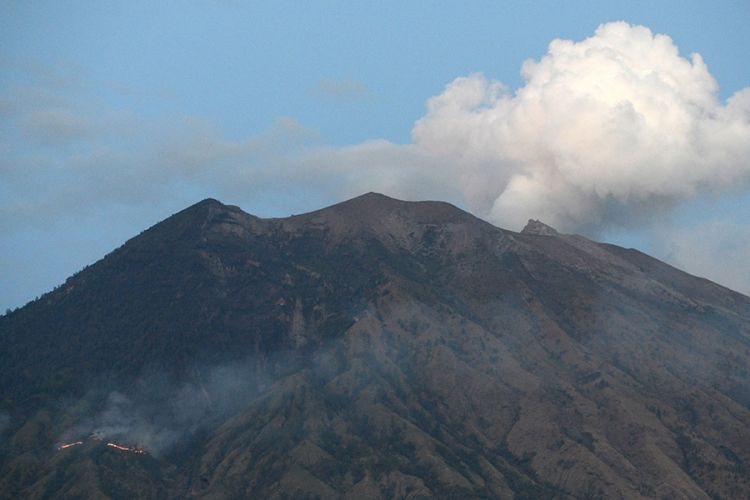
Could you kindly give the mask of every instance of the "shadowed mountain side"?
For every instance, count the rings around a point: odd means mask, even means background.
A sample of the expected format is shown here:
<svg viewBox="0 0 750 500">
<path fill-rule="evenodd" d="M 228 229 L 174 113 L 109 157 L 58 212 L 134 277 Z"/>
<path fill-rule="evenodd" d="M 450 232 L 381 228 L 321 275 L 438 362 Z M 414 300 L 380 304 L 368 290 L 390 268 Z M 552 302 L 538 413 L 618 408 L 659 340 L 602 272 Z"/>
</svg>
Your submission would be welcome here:
<svg viewBox="0 0 750 500">
<path fill-rule="evenodd" d="M 520 233 L 502 230 L 442 202 L 405 202 L 372 193 L 312 213 L 281 219 L 261 219 L 213 200 L 204 200 L 146 231 L 42 298 L 0 319 L 2 408 L 11 418 L 4 443 L 0 490 L 7 496 L 43 497 L 98 486 L 97 494 L 118 497 L 108 485 L 113 473 L 134 478 L 151 469 L 140 490 L 120 488 L 121 496 L 227 498 L 247 496 L 265 498 L 742 498 L 750 495 L 750 298 L 687 274 L 636 251 L 562 234 L 536 220 Z M 144 445 L 151 454 L 129 457 L 119 466 L 91 444 L 55 452 L 52 444 L 63 437 L 76 437 L 85 430 Z"/>
</svg>

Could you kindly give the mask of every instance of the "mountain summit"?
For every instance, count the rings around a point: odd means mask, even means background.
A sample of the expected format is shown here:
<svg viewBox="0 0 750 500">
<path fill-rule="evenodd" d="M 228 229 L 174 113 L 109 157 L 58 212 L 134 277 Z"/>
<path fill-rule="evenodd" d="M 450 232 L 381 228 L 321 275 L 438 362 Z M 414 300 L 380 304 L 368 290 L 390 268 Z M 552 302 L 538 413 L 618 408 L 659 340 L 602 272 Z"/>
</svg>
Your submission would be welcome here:
<svg viewBox="0 0 750 500">
<path fill-rule="evenodd" d="M 631 250 L 561 233 L 535 220 L 520 233 L 499 229 L 445 202 L 405 202 L 371 193 L 315 212 L 284 218 L 263 219 L 208 198 L 153 226 L 41 298 L 0 318 L 0 497 L 209 498 L 748 498 L 750 494 L 750 298 Z"/>
<path fill-rule="evenodd" d="M 534 234 L 544 236 L 555 236 L 559 234 L 555 229 L 549 226 L 538 220 L 532 220 L 534 219 L 528 221 L 527 225 L 523 228 L 522 233 L 525 234 Z"/>
</svg>

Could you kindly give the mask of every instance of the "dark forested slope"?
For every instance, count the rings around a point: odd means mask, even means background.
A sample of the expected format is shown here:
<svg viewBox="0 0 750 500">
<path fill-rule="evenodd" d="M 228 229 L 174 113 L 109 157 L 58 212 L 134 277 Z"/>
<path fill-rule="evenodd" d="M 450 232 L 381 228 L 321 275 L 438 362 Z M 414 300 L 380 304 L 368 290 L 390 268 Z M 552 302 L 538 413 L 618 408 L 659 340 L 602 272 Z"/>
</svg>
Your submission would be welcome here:
<svg viewBox="0 0 750 500">
<path fill-rule="evenodd" d="M 750 298 L 687 274 L 636 251 L 562 234 L 533 220 L 521 234 L 499 229 L 443 202 L 405 202 L 370 193 L 323 210 L 285 219 L 260 219 L 214 200 L 205 200 L 161 222 L 29 305 L 0 318 L 0 416 L 2 424 L 0 490 L 3 497 L 222 498 L 747 498 L 750 494 Z M 83 443 L 58 451 L 60 443 Z M 106 443 L 140 450 L 123 451 Z"/>
</svg>

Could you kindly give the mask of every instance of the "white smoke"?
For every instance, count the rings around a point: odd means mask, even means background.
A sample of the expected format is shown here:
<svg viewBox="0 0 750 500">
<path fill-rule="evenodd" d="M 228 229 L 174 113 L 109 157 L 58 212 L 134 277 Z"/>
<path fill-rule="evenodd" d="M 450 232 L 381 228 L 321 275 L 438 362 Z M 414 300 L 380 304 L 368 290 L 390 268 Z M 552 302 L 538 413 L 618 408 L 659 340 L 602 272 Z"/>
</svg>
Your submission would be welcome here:
<svg viewBox="0 0 750 500">
<path fill-rule="evenodd" d="M 439 95 L 428 100 L 428 113 L 416 123 L 412 133 L 414 145 L 434 155 L 452 159 L 455 176 L 470 209 L 505 227 L 518 228 L 529 218 L 540 218 L 563 230 L 591 232 L 611 224 L 625 225 L 640 222 L 652 212 L 667 209 L 702 192 L 718 192 L 747 183 L 750 178 L 750 87 L 739 91 L 724 104 L 717 99 L 717 84 L 698 53 L 684 59 L 669 36 L 653 34 L 648 28 L 617 22 L 601 25 L 593 36 L 582 41 L 554 40 L 541 61 L 527 60 L 521 69 L 525 84 L 511 95 L 503 85 L 478 74 L 457 78 Z"/>
<path fill-rule="evenodd" d="M 660 231 L 653 239 L 655 250 L 677 266 L 697 275 L 705 276 L 730 288 L 750 296 L 750 260 L 747 253 L 750 248 L 750 225 L 747 221 L 739 222 L 717 219 L 703 222 L 688 228 L 670 227 Z"/>
<path fill-rule="evenodd" d="M 86 404 L 75 403 L 70 409 L 70 417 L 76 421 L 75 425 L 67 429 L 60 437 L 61 442 L 75 441 L 92 435 L 124 445 L 140 447 L 157 456 L 171 450 L 174 446 L 187 442 L 196 432 L 212 428 L 251 404 L 265 380 L 257 374 L 256 366 L 252 359 L 210 367 L 191 370 L 202 373 L 200 377 L 188 382 L 177 382 L 161 374 L 152 374 L 145 376 L 126 391 L 115 390 L 108 393 L 103 403 L 99 402 L 101 395 L 95 391 L 85 398 Z M 0 412 L 0 426 L 3 416 Z"/>
</svg>

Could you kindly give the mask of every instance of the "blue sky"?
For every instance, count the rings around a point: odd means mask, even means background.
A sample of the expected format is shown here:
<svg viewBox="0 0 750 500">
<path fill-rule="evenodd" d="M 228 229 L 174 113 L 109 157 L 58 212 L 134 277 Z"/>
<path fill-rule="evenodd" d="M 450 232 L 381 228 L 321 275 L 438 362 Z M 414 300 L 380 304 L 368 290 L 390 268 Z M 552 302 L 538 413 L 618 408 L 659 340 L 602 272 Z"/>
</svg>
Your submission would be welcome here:
<svg viewBox="0 0 750 500">
<path fill-rule="evenodd" d="M 458 78 L 481 72 L 487 82 L 502 82 L 509 96 L 525 84 L 520 72 L 524 61 L 543 59 L 553 38 L 579 42 L 593 36 L 600 24 L 621 20 L 670 36 L 682 59 L 699 52 L 718 86 L 715 95 L 720 104 L 750 84 L 750 3 L 743 1 L 709 2 L 245 2 L 228 0 L 192 2 L 0 2 L 0 231 L 0 307 L 16 307 L 46 291 L 155 222 L 209 195 L 259 215 L 274 216 L 310 210 L 371 189 L 415 199 L 426 197 L 448 199 L 498 224 L 507 220 L 468 194 L 451 189 L 454 164 L 436 172 L 429 161 L 451 163 L 424 153 L 425 139 L 415 135 L 415 123 L 447 127 L 427 112 L 426 103 Z M 591 236 L 641 248 L 678 265 L 748 293 L 750 236 L 746 220 L 750 210 L 746 176 L 734 174 L 726 183 L 714 183 L 704 177 L 679 192 L 667 188 L 643 196 L 654 215 L 637 212 L 629 201 L 607 205 L 595 220 L 560 217 L 561 223 Z M 739 143 L 733 158 L 750 162 Z M 408 163 L 408 176 L 394 166 Z M 723 246 L 707 245 L 706 234 Z M 738 267 L 726 273 L 728 263 Z"/>
</svg>

